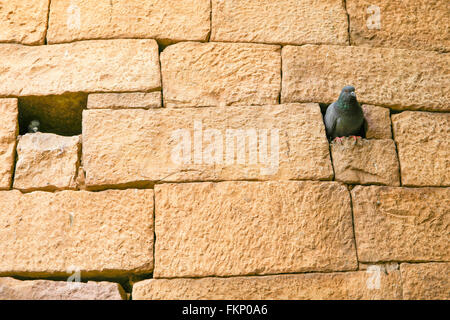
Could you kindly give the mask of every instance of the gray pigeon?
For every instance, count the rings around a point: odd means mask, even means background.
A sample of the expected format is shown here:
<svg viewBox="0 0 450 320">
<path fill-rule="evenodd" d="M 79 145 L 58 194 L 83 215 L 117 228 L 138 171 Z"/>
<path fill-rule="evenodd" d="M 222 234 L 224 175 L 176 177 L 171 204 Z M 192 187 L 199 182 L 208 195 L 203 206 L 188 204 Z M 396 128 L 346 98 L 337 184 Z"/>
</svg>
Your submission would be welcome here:
<svg viewBox="0 0 450 320">
<path fill-rule="evenodd" d="M 354 86 L 345 86 L 342 90 L 338 100 L 330 105 L 327 109 L 324 120 L 325 120 L 326 131 L 331 140 L 335 139 L 340 141 L 340 138 L 346 136 L 352 136 L 356 138 L 360 135 L 365 124 L 365 121 L 362 109 L 357 100 Z"/>
<path fill-rule="evenodd" d="M 40 127 L 40 123 L 39 120 L 32 120 L 29 125 L 28 128 L 28 133 L 34 133 L 38 132 Z"/>
</svg>

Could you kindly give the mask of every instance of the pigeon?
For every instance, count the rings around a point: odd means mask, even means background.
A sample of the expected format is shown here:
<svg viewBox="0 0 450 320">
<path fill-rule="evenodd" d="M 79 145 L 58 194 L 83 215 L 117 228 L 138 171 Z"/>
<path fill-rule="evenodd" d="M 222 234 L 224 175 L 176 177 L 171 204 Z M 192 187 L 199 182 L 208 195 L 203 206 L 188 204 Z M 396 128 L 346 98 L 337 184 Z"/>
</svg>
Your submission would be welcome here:
<svg viewBox="0 0 450 320">
<path fill-rule="evenodd" d="M 327 134 L 331 140 L 335 141 L 336 140 L 341 141 L 341 138 L 345 136 L 353 136 L 356 142 L 366 124 L 364 117 L 363 111 L 357 100 L 354 86 L 345 86 L 342 90 L 338 100 L 330 105 L 327 109 L 324 119 Z"/>
<path fill-rule="evenodd" d="M 40 125 L 40 124 L 39 120 L 32 120 L 28 126 L 28 133 L 37 133 L 39 131 Z"/>
</svg>

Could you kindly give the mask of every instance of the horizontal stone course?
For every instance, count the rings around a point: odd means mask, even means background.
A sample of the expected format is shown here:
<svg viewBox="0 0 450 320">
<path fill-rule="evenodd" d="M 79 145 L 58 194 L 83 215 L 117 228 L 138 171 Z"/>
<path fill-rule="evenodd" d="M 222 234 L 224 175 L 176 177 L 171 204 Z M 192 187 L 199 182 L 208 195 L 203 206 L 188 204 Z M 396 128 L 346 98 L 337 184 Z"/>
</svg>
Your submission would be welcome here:
<svg viewBox="0 0 450 320">
<path fill-rule="evenodd" d="M 349 192 L 345 186 L 335 182 L 232 182 L 176 184 L 161 184 L 155 186 L 155 229 L 156 237 L 154 278 L 161 278 L 219 276 L 267 274 L 318 271 L 328 272 L 356 270 L 357 265 L 353 234 Z"/>
<path fill-rule="evenodd" d="M 148 38 L 157 39 L 165 43 L 188 40 L 206 41 L 210 32 L 210 0 L 148 0 L 144 1 L 136 0 L 100 0 L 96 1 L 82 0 L 61 1 L 51 1 L 49 21 L 49 27 L 47 39 L 49 43 L 57 43 L 91 39 L 134 38 Z"/>
<path fill-rule="evenodd" d="M 147 109 L 154 108 L 158 108 L 162 106 L 161 97 L 161 92 L 159 91 L 146 93 L 145 92 L 125 93 L 105 93 L 89 94 L 87 102 L 87 109 L 117 109 L 138 108 Z"/>
<path fill-rule="evenodd" d="M 161 65 L 163 86 L 164 107 L 190 107 L 213 106 L 277 104 L 281 86 L 281 60 L 280 47 L 272 45 L 230 43 L 206 43 L 184 42 L 167 47 L 161 54 Z"/>
<path fill-rule="evenodd" d="M 16 139 L 19 132 L 18 117 L 18 103 L 17 99 L 0 99 L 0 190 L 10 188 L 12 183 L 12 179 L 15 157 Z"/>
<path fill-rule="evenodd" d="M 133 300 L 176 300 L 180 299 L 205 300 L 290 300 L 340 300 L 401 299 L 401 292 L 400 271 L 376 274 L 372 272 L 358 271 L 356 272 L 330 273 L 310 273 L 306 274 L 241 277 L 217 278 L 212 277 L 195 279 L 152 279 L 139 282 L 133 285 Z"/>
<path fill-rule="evenodd" d="M 294 179 L 331 180 L 333 174 L 322 116 L 318 104 L 290 104 L 284 105 L 241 107 L 134 110 L 86 110 L 83 115 L 83 166 L 86 172 L 86 185 L 92 189 L 123 185 L 130 186 L 146 183 L 165 182 L 240 180 L 281 180 Z"/>
<path fill-rule="evenodd" d="M 400 267 L 403 286 L 403 298 L 409 300 L 450 300 L 450 282 L 448 276 L 450 272 L 450 263 L 424 263 L 416 264 L 402 263 Z"/>
<path fill-rule="evenodd" d="M 249 0 L 245 1 L 237 0 L 212 0 L 212 28 L 211 41 L 241 42 L 254 42 L 284 44 L 295 44 L 299 45 L 307 43 L 322 44 L 348 44 L 348 24 L 347 17 L 342 0 L 317 1 L 311 0 L 302 1 L 292 0 Z"/>
<path fill-rule="evenodd" d="M 16 190 L 0 192 L 0 266 L 0 276 L 18 275 L 38 277 L 70 275 L 79 270 L 81 277 L 108 276 L 120 276 L 131 273 L 151 273 L 153 269 L 153 190 L 110 190 L 101 192 L 67 191 L 52 193 L 40 191 L 24 194 Z"/>
<path fill-rule="evenodd" d="M 450 62 L 450 55 L 427 51 L 405 50 L 400 49 L 357 47 L 357 46 L 306 45 L 301 47 L 293 46 L 286 46 L 282 48 L 283 80 L 281 99 L 281 103 L 296 102 L 312 102 L 331 103 L 337 100 L 342 89 L 346 85 L 353 85 L 356 89 L 358 100 L 363 103 L 389 107 L 398 110 L 412 109 L 417 110 L 450 111 L 450 88 L 448 84 L 448 66 Z"/>
<path fill-rule="evenodd" d="M 12 44 L 0 44 L 0 96 L 31 96 L 58 95 L 73 92 L 114 92 L 147 91 L 155 90 L 161 87 L 158 46 L 155 40 L 127 40 L 96 40 L 54 45 L 32 47 Z"/>
<path fill-rule="evenodd" d="M 361 262 L 416 261 L 450 261 L 450 250 L 448 244 L 450 240 L 448 229 L 450 218 L 448 211 L 450 204 L 450 188 L 408 188 L 373 186 L 357 186 L 351 191 L 352 199 L 356 245 L 358 252 L 358 258 Z"/>
</svg>

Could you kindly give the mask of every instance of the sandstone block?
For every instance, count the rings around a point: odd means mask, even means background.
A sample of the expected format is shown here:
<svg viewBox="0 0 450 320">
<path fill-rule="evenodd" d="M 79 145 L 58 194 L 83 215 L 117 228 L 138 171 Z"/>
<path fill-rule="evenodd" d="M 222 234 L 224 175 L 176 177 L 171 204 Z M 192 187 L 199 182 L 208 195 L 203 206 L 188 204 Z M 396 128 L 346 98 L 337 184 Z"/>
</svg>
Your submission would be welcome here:
<svg viewBox="0 0 450 320">
<path fill-rule="evenodd" d="M 366 139 L 392 139 L 391 122 L 390 113 L 389 109 L 377 106 L 369 105 L 362 105 L 362 107 L 367 124 Z"/>
<path fill-rule="evenodd" d="M 133 186 L 144 183 L 163 181 L 168 182 L 233 180 L 285 180 L 292 179 L 331 180 L 333 173 L 329 153 L 329 147 L 319 106 L 315 104 L 291 104 L 285 105 L 242 107 L 193 108 L 141 110 L 84 110 L 83 121 L 83 165 L 86 172 L 86 185 L 92 189 L 118 185 Z"/>
<path fill-rule="evenodd" d="M 162 79 L 164 87 L 164 106 L 169 107 L 227 106 L 232 105 L 252 105 L 277 104 L 280 90 L 281 76 L 281 60 L 280 47 L 272 45 L 225 43 L 201 43 L 187 42 L 173 45 L 166 48 L 161 54 L 161 61 Z"/>
<path fill-rule="evenodd" d="M 91 39 L 134 38 L 150 38 L 165 42 L 189 40 L 207 41 L 210 30 L 210 0 L 148 0 L 144 1 L 134 0 L 100 0 L 95 2 L 87 0 L 74 0 L 70 1 L 58 0 L 51 3 L 48 34 L 47 38 L 49 43 L 57 43 Z"/>
<path fill-rule="evenodd" d="M 20 43 L 30 45 L 44 45 L 47 25 L 47 19 L 50 0 L 37 0 L 33 1 L 23 0 L 0 0 L 0 42 Z"/>
<path fill-rule="evenodd" d="M 41 280 L 32 280 L 22 281 L 7 277 L 0 279 L 0 300 L 122 300 L 126 299 L 126 294 L 123 290 L 120 284 L 107 282 L 96 282 L 90 281 L 86 283 L 76 282 Z"/>
<path fill-rule="evenodd" d="M 425 52 L 421 51 L 383 48 L 373 48 L 350 46 L 306 45 L 301 47 L 285 46 L 282 51 L 283 81 L 281 99 L 282 103 L 291 102 L 314 102 L 331 103 L 337 100 L 342 89 L 346 84 L 355 86 L 358 99 L 361 103 L 385 106 L 398 110 L 409 109 L 415 109 L 439 111 L 450 110 L 450 88 L 448 84 L 448 66 L 450 62 L 450 55 L 429 51 Z"/>
<path fill-rule="evenodd" d="M 133 286 L 133 300 L 139 300 L 211 300 L 308 300 L 338 300 L 401 299 L 401 291 L 400 272 L 396 271 L 386 274 L 382 271 L 379 275 L 371 272 L 356 271 L 358 272 L 332 273 L 312 273 L 293 275 L 283 275 L 219 278 L 212 277 L 195 279 L 152 279 L 139 282 Z"/>
<path fill-rule="evenodd" d="M 426 263 L 414 264 L 404 263 L 400 266 L 403 288 L 403 298 L 409 300 L 450 300 L 450 283 L 449 279 L 450 267 L 450 263 Z"/>
<path fill-rule="evenodd" d="M 376 140 L 359 139 L 356 141 L 350 137 L 346 137 L 341 143 L 336 141 L 331 144 L 331 152 L 335 174 L 335 179 L 349 184 L 378 184 L 396 186 L 400 186 L 399 165 L 394 141 L 390 139 Z"/>
<path fill-rule="evenodd" d="M 347 188 L 335 182 L 283 182 L 232 182 L 176 184 L 161 184 L 155 186 L 155 227 L 156 237 L 154 278 L 160 278 L 246 275 L 322 271 L 355 270 L 357 266 L 353 237 L 350 200 Z"/>
<path fill-rule="evenodd" d="M 352 191 L 352 197 L 355 233 L 359 261 L 366 262 L 391 261 L 449 261 L 450 256 L 448 227 L 450 223 L 448 212 L 450 205 L 450 188 L 402 188 L 373 186 L 367 187 L 357 186 Z"/>
<path fill-rule="evenodd" d="M 284 44 L 303 44 L 307 43 L 320 44 L 348 44 L 348 25 L 347 16 L 342 1 L 334 0 L 323 2 L 311 0 L 302 1 L 290 0 L 252 0 L 248 1 L 234 0 L 212 0 L 212 41 L 277 43 Z"/>
<path fill-rule="evenodd" d="M 350 25 L 351 41 L 353 45 L 363 45 L 377 47 L 405 48 L 409 49 L 449 51 L 450 47 L 450 39 L 448 36 L 448 26 L 450 25 L 449 10 L 449 4 L 447 0 L 439 0 L 435 1 L 423 0 L 347 0 L 346 5 L 350 20 Z"/>
<path fill-rule="evenodd" d="M 52 193 L 40 191 L 24 194 L 16 190 L 0 192 L 0 266 L 0 276 L 16 275 L 31 276 L 37 277 L 45 275 L 64 276 L 79 271 L 82 279 L 87 276 L 118 276 L 130 273 L 150 273 L 153 268 L 153 190 L 110 190 L 101 192 L 67 191 Z"/>
<path fill-rule="evenodd" d="M 18 119 L 18 106 L 17 99 L 0 99 L 0 189 L 9 189 L 11 186 L 13 169 L 15 158 L 16 138 L 19 132 Z"/>
<path fill-rule="evenodd" d="M 18 159 L 17 161 L 14 180 L 14 188 L 24 191 L 41 190 L 46 190 L 51 191 L 65 189 L 74 189 L 76 185 L 77 170 L 79 165 L 79 155 L 81 151 L 81 136 L 67 137 L 61 136 L 49 133 L 39 133 L 27 134 L 20 137 L 17 148 Z"/>
<path fill-rule="evenodd" d="M 158 51 L 158 46 L 155 40 L 121 40 L 86 41 L 67 44 L 34 47 L 11 44 L 0 44 L 0 95 L 9 96 L 24 96 L 57 95 L 72 92 L 111 92 L 148 91 L 160 88 L 161 84 Z"/>
<path fill-rule="evenodd" d="M 394 137 L 397 144 L 401 171 L 402 184 L 409 186 L 450 186 L 450 113 L 403 112 L 392 116 Z"/>
<path fill-rule="evenodd" d="M 137 108 L 141 108 L 145 109 L 162 107 L 161 96 L 161 91 L 145 93 L 144 92 L 128 93 L 107 93 L 89 94 L 87 104 L 87 109 L 116 109 Z"/>
</svg>

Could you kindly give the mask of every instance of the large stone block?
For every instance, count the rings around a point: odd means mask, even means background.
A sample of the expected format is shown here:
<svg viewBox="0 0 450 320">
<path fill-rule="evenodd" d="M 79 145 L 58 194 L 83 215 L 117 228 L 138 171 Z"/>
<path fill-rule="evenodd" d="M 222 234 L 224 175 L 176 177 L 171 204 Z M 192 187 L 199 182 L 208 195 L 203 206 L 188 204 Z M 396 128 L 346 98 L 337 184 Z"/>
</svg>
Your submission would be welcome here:
<svg viewBox="0 0 450 320">
<path fill-rule="evenodd" d="M 13 170 L 15 158 L 16 139 L 19 132 L 18 117 L 18 106 L 17 99 L 0 99 L 0 189 L 9 189 L 11 186 Z"/>
<path fill-rule="evenodd" d="M 144 1 L 136 0 L 100 0 L 96 1 L 84 0 L 52 0 L 51 5 L 48 34 L 47 38 L 49 43 L 57 43 L 91 39 L 134 38 L 150 38 L 165 42 L 169 42 L 188 40 L 194 40 L 203 41 L 207 40 L 210 32 L 210 0 L 148 0 Z"/>
<path fill-rule="evenodd" d="M 126 299 L 126 294 L 120 284 L 107 282 L 96 282 L 90 281 L 86 283 L 76 282 L 41 280 L 32 280 L 22 281 L 7 277 L 5 278 L 0 278 L 0 300 L 121 300 Z"/>
<path fill-rule="evenodd" d="M 413 300 L 450 300 L 450 282 L 449 278 L 450 270 L 450 263 L 425 263 L 415 264 L 403 263 L 400 267 L 403 286 L 403 295 L 404 299 Z"/>
<path fill-rule="evenodd" d="M 45 40 L 47 24 L 47 20 L 50 0 L 35 0 L 31 1 L 27 0 L 0 0 L 0 42 L 17 43 L 32 45 L 40 45 L 44 44 Z"/>
<path fill-rule="evenodd" d="M 394 138 L 397 144 L 400 163 L 402 184 L 409 186 L 450 186 L 450 113 L 408 112 L 403 112 L 392 116 Z"/>
<path fill-rule="evenodd" d="M 198 181 L 294 179 L 331 180 L 333 173 L 329 153 L 329 147 L 319 106 L 315 104 L 290 104 L 268 106 L 134 110 L 84 110 L 83 121 L 83 165 L 86 172 L 86 183 L 89 188 L 105 188 L 118 185 L 133 186 L 162 181 L 169 182 Z"/>
<path fill-rule="evenodd" d="M 101 192 L 67 191 L 52 193 L 40 191 L 24 194 L 17 190 L 0 192 L 0 275 L 47 276 L 60 276 L 80 272 L 81 278 L 95 276 L 118 276 L 130 273 L 151 273 L 153 268 L 153 190 L 130 190 L 110 190 Z"/>
<path fill-rule="evenodd" d="M 450 216 L 447 211 L 450 206 L 450 188 L 407 188 L 371 186 L 367 187 L 357 186 L 352 191 L 352 197 L 355 233 L 359 261 L 366 262 L 391 261 L 450 261 L 450 248 L 448 244 L 450 240 L 448 229 L 450 222 Z"/>
<path fill-rule="evenodd" d="M 392 139 L 392 134 L 390 113 L 390 109 L 377 106 L 369 105 L 362 105 L 363 110 L 365 119 L 367 122 L 366 139 Z"/>
<path fill-rule="evenodd" d="M 228 43 L 201 43 L 187 42 L 173 45 L 166 48 L 161 54 L 161 62 L 164 104 L 167 107 L 183 107 L 245 105 L 277 104 L 281 85 L 281 55 L 279 46 L 271 45 Z"/>
<path fill-rule="evenodd" d="M 121 40 L 85 41 L 66 44 L 33 47 L 13 44 L 0 44 L 0 96 L 26 96 L 57 95 L 72 92 L 112 92 L 147 91 L 159 89 L 161 85 L 158 48 L 156 41 L 152 40 L 136 40 L 129 39 Z"/>
<path fill-rule="evenodd" d="M 310 0 L 303 1 L 293 0 L 250 0 L 245 1 L 237 0 L 212 0 L 212 41 L 241 42 L 251 42 L 289 44 L 348 44 L 348 23 L 345 9 L 341 0 L 320 1 Z"/>
<path fill-rule="evenodd" d="M 24 191 L 42 190 L 46 190 L 50 191 L 66 189 L 74 189 L 76 185 L 77 170 L 79 165 L 79 156 L 81 152 L 81 136 L 67 137 L 61 136 L 49 133 L 39 133 L 27 134 L 20 137 L 17 148 L 18 159 L 17 161 L 14 180 L 14 188 Z"/>
<path fill-rule="evenodd" d="M 448 66 L 450 62 L 450 55 L 429 51 L 422 51 L 382 48 L 372 48 L 352 46 L 305 45 L 300 47 L 286 46 L 282 48 L 283 78 L 283 85 L 281 97 L 281 102 L 314 102 L 331 103 L 337 100 L 342 89 L 346 85 L 355 85 L 358 100 L 363 103 L 389 107 L 393 109 L 415 109 L 439 111 L 450 110 L 450 88 L 448 84 Z"/>
<path fill-rule="evenodd" d="M 432 1 L 426 0 L 346 0 L 346 6 L 350 21 L 350 25 L 351 41 L 353 45 L 361 45 L 377 47 L 408 48 L 408 49 L 450 51 L 450 39 L 448 36 L 448 28 L 450 24 L 449 5 L 448 0 L 436 0 Z"/>
<path fill-rule="evenodd" d="M 146 280 L 136 283 L 133 287 L 133 300 L 139 300 L 248 300 L 342 300 L 346 299 L 353 300 L 360 299 L 365 300 L 374 299 L 401 299 L 400 271 L 393 271 L 388 274 L 358 271 L 356 272 L 334 273 L 312 273 L 293 275 L 281 275 L 250 277 L 239 277 L 219 278 L 211 277 L 195 279 L 156 279 Z"/>
<path fill-rule="evenodd" d="M 161 92 L 159 91 L 146 93 L 145 92 L 125 93 L 105 93 L 89 94 L 87 102 L 87 109 L 116 109 L 139 108 L 145 109 L 154 108 L 158 108 L 162 106 L 161 97 Z"/>
<path fill-rule="evenodd" d="M 247 275 L 320 271 L 326 272 L 335 271 L 356 270 L 357 265 L 353 234 L 349 192 L 345 186 L 335 182 L 283 182 L 232 182 L 176 184 L 161 184 L 155 186 L 155 229 L 156 237 L 154 278 L 161 278 Z"/>
</svg>

